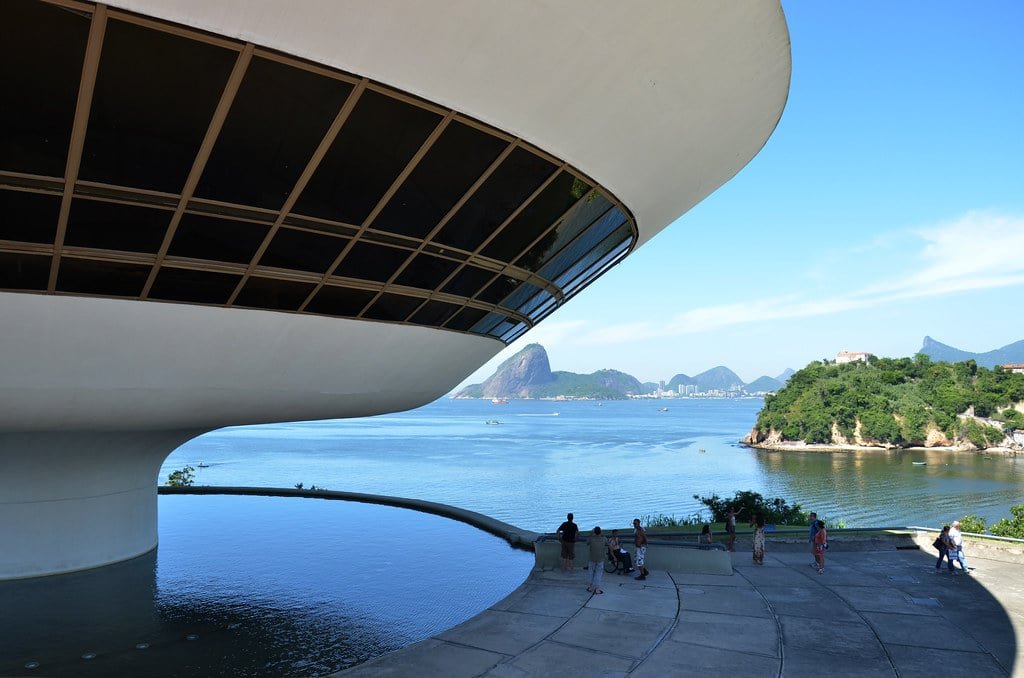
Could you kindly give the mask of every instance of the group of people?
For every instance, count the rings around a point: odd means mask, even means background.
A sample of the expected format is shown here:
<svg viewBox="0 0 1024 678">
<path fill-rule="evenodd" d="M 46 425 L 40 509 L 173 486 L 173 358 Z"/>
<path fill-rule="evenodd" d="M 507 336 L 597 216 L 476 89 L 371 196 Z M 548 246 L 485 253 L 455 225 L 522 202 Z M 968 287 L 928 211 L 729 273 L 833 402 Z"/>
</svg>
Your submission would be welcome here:
<svg viewBox="0 0 1024 678">
<path fill-rule="evenodd" d="M 823 574 L 825 565 L 825 555 L 828 548 L 827 535 L 824 522 L 819 520 L 815 512 L 810 512 L 809 517 L 809 541 L 814 559 L 812 565 L 816 567 L 819 574 Z M 765 534 L 766 521 L 763 515 L 759 513 L 754 513 L 749 526 L 754 528 L 752 543 L 752 556 L 754 564 L 763 565 L 764 560 L 766 539 Z M 740 510 L 730 510 L 726 512 L 725 523 L 725 528 L 727 535 L 726 545 L 729 552 L 735 551 L 736 531 L 736 520 L 739 515 Z M 711 543 L 710 526 L 705 525 L 700 538 L 700 544 Z"/>
<path fill-rule="evenodd" d="M 620 566 L 623 573 L 631 573 L 635 570 L 630 553 L 621 545 L 617 530 L 612 530 L 611 539 L 604 536 L 600 527 L 594 526 L 591 537 L 587 538 L 590 576 L 587 590 L 599 594 L 604 593 L 600 588 L 604 570 L 603 565 L 605 558 L 610 558 Z M 967 565 L 963 547 L 963 538 L 958 520 L 949 525 L 945 525 L 932 545 L 940 552 L 934 568 L 937 575 L 941 572 L 941 564 L 946 560 L 950 574 L 969 573 L 974 569 Z M 810 565 L 816 569 L 819 575 L 824 573 L 828 539 L 825 523 L 813 511 L 809 516 L 808 540 L 814 560 Z M 575 546 L 579 532 L 572 513 L 568 513 L 566 521 L 561 524 L 557 531 L 561 545 L 561 559 L 562 571 L 574 573 Z M 635 565 L 641 571 L 636 580 L 645 580 L 649 572 L 645 566 L 648 539 L 639 519 L 633 519 L 636 560 Z M 754 527 L 753 540 L 753 563 L 763 565 L 765 550 L 765 520 L 762 514 L 754 513 L 749 526 Z M 727 551 L 735 551 L 736 531 L 736 520 L 740 511 L 729 510 L 726 515 L 725 526 Z M 711 544 L 713 537 L 710 525 L 704 525 L 698 542 L 703 546 Z M 960 564 L 959 573 L 954 567 L 954 561 Z"/>
<path fill-rule="evenodd" d="M 634 519 L 635 568 L 629 552 L 620 544 L 618 530 L 612 530 L 612 535 L 610 539 L 604 536 L 599 525 L 593 528 L 591 536 L 587 538 L 589 579 L 587 590 L 597 594 L 602 594 L 601 586 L 604 570 L 603 565 L 605 558 L 611 558 L 620 565 L 625 573 L 634 572 L 636 567 L 641 572 L 634 578 L 645 581 L 649 573 L 645 565 L 648 539 L 639 519 Z M 574 573 L 575 550 L 579 529 L 574 522 L 574 513 L 568 513 L 566 521 L 561 524 L 557 531 L 561 547 L 561 566 L 563 572 Z"/>
<path fill-rule="evenodd" d="M 932 544 L 940 552 L 935 565 L 935 574 L 940 573 L 943 560 L 947 561 L 949 571 L 952 576 L 960 574 L 954 567 L 954 560 L 960 563 L 960 572 L 969 573 L 974 569 L 967 565 L 963 547 L 964 540 L 960 529 L 961 525 L 960 521 L 953 521 L 952 526 L 944 525 L 940 534 Z"/>
</svg>

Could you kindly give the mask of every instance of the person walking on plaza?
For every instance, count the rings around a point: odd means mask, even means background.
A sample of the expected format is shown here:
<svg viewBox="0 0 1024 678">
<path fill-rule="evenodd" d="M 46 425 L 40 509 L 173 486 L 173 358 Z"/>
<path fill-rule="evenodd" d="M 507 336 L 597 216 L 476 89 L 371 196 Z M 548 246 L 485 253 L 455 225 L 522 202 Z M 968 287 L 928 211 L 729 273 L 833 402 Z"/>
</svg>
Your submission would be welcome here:
<svg viewBox="0 0 1024 678">
<path fill-rule="evenodd" d="M 825 563 L 825 555 L 828 547 L 827 542 L 827 533 L 824 522 L 819 520 L 816 523 L 817 530 L 814 535 L 813 540 L 813 544 L 815 552 L 815 558 L 817 566 L 817 571 L 819 575 L 824 573 Z"/>
<path fill-rule="evenodd" d="M 608 548 L 608 539 L 602 535 L 602 529 L 598 526 L 594 526 L 591 537 L 588 537 L 587 542 L 589 549 L 589 566 L 590 572 L 589 583 L 587 590 L 597 594 L 602 594 L 601 585 L 604 571 L 603 564 Z"/>
<path fill-rule="evenodd" d="M 967 565 L 963 547 L 964 543 L 963 537 L 960 528 L 961 524 L 960 521 L 954 521 L 948 534 L 953 546 L 950 550 L 949 555 L 950 560 L 955 558 L 959 563 L 962 571 L 968 573 L 974 569 Z"/>
<path fill-rule="evenodd" d="M 648 541 L 645 529 L 641 525 L 639 518 L 633 520 L 634 532 L 634 539 L 636 555 L 635 560 L 636 567 L 640 568 L 640 574 L 634 579 L 645 581 L 649 572 L 645 566 L 645 559 Z"/>
<path fill-rule="evenodd" d="M 564 572 L 568 569 L 569 573 L 574 575 L 574 564 L 576 540 L 579 532 L 578 527 L 573 521 L 574 517 L 573 513 L 568 513 L 566 521 L 559 526 L 557 533 L 559 534 L 561 546 L 561 561 L 562 571 Z"/>
<path fill-rule="evenodd" d="M 956 575 L 951 554 L 954 547 L 952 541 L 949 536 L 950 529 L 950 525 L 945 525 L 933 544 L 939 550 L 939 555 L 935 565 L 935 574 L 941 573 L 941 565 L 944 558 L 947 560 L 948 568 L 951 575 Z"/>
<path fill-rule="evenodd" d="M 809 515 L 809 541 L 811 553 L 814 560 L 811 564 L 812 567 L 818 567 L 817 562 L 817 554 L 815 546 L 815 536 L 818 529 L 818 520 L 816 512 L 811 512 Z"/>
<path fill-rule="evenodd" d="M 733 552 L 736 539 L 736 519 L 739 514 L 739 510 L 728 510 L 726 514 L 725 524 L 725 528 L 727 535 L 727 549 L 729 552 Z"/>
<path fill-rule="evenodd" d="M 758 513 L 752 518 L 751 526 L 755 527 L 753 538 L 753 563 L 763 565 L 765 549 L 765 520 L 762 514 Z"/>
</svg>

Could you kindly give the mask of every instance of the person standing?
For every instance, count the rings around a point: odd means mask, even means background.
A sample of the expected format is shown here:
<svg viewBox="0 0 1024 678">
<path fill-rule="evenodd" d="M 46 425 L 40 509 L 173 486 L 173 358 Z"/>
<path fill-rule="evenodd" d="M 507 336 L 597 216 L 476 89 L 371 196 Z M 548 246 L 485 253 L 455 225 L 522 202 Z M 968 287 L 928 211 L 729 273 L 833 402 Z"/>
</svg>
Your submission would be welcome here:
<svg viewBox="0 0 1024 678">
<path fill-rule="evenodd" d="M 640 570 L 640 574 L 634 579 L 645 581 L 649 572 L 645 566 L 645 559 L 648 541 L 645 529 L 641 525 L 640 520 L 637 518 L 633 520 L 634 532 L 634 542 L 636 549 L 635 564 Z"/>
<path fill-rule="evenodd" d="M 939 555 L 935 567 L 935 573 L 938 574 L 941 570 L 941 565 L 944 558 L 947 560 L 948 568 L 951 575 L 957 574 L 954 568 L 953 561 L 951 554 L 953 547 L 952 541 L 949 536 L 950 529 L 950 525 L 945 525 L 933 544 L 939 550 Z"/>
<path fill-rule="evenodd" d="M 597 594 L 602 594 L 601 585 L 604 571 L 603 562 L 606 556 L 608 548 L 608 541 L 606 537 L 602 536 L 602 529 L 598 526 L 594 526 L 591 537 L 588 537 L 587 542 L 589 549 L 589 558 L 590 580 L 587 590 Z"/>
<path fill-rule="evenodd" d="M 726 512 L 725 529 L 727 533 L 727 549 L 729 552 L 733 552 L 736 539 L 736 520 L 740 511 L 731 509 Z"/>
<path fill-rule="evenodd" d="M 755 528 L 753 538 L 753 563 L 763 565 L 765 549 L 765 520 L 762 514 L 758 513 L 752 518 L 751 526 Z"/>
<path fill-rule="evenodd" d="M 963 572 L 968 573 L 974 569 L 969 567 L 966 562 L 963 549 L 964 541 L 960 528 L 961 524 L 960 521 L 954 521 L 948 534 L 953 546 L 950 551 L 948 556 L 951 560 L 954 558 L 958 561 Z"/>
<path fill-rule="evenodd" d="M 814 535 L 813 542 L 818 575 L 823 574 L 825 565 L 825 556 L 827 549 L 827 533 L 824 521 L 816 521 L 817 530 Z"/>
<path fill-rule="evenodd" d="M 817 554 L 815 546 L 815 536 L 818 529 L 817 524 L 819 523 L 816 512 L 811 512 L 809 515 L 809 542 L 813 560 L 811 564 L 812 567 L 817 567 Z"/>
<path fill-rule="evenodd" d="M 564 572 L 568 569 L 570 574 L 574 574 L 574 564 L 576 540 L 579 532 L 578 527 L 573 521 L 574 516 L 571 512 L 567 514 L 567 520 L 561 524 L 557 531 L 559 535 L 561 547 L 561 561 L 562 571 Z"/>
</svg>

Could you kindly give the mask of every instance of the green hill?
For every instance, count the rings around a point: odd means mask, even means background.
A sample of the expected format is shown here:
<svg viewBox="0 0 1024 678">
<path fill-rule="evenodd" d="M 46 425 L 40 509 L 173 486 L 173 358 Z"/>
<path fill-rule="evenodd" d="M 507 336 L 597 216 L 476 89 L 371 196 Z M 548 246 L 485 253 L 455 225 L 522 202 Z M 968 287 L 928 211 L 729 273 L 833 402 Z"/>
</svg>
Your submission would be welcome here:
<svg viewBox="0 0 1024 678">
<path fill-rule="evenodd" d="M 778 379 L 767 376 L 762 376 L 745 386 L 745 390 L 752 393 L 767 392 L 773 392 L 779 390 L 784 386 L 784 382 Z"/>
<path fill-rule="evenodd" d="M 814 362 L 794 374 L 783 389 L 767 397 L 749 441 L 759 443 L 769 440 L 815 443 L 851 442 L 900 446 L 921 445 L 943 437 L 955 444 L 968 442 L 979 448 L 995 446 L 1004 441 L 1004 429 L 1024 427 L 1024 414 L 1012 407 L 1024 401 L 1024 375 L 979 367 L 972 361 L 954 363 L 932 362 L 927 355 L 919 354 L 913 358 L 873 358 L 867 363 L 857 361 L 846 364 Z"/>
<path fill-rule="evenodd" d="M 973 360 L 980 366 L 992 368 L 1000 364 L 1024 363 L 1024 340 L 1019 341 L 984 353 L 974 353 L 966 351 L 944 344 L 926 336 L 919 352 L 928 355 L 932 360 L 954 362 Z"/>
</svg>

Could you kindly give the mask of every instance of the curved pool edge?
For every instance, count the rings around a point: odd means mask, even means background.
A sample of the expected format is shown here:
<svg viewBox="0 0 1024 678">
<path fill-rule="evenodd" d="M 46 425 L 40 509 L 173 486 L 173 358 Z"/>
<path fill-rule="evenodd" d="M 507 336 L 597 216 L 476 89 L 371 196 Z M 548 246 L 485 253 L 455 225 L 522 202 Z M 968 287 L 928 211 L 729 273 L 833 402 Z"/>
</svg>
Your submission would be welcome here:
<svg viewBox="0 0 1024 678">
<path fill-rule="evenodd" d="M 541 535 L 480 513 L 442 503 L 410 498 L 341 491 L 288 488 L 223 486 L 168 486 L 162 485 L 157 487 L 159 495 L 219 495 L 306 498 L 348 501 L 398 507 L 441 516 L 462 522 L 504 539 L 511 547 L 533 552 L 535 542 Z"/>
</svg>

